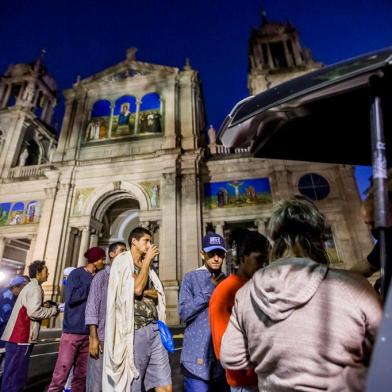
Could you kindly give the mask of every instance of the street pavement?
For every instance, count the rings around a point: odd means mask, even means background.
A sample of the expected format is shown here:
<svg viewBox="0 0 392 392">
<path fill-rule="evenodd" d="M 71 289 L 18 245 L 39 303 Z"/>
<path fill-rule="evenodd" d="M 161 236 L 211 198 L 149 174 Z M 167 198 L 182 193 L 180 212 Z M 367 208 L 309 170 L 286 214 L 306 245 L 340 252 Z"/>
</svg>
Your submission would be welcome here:
<svg viewBox="0 0 392 392">
<path fill-rule="evenodd" d="M 24 391 L 31 392 L 41 392 L 46 391 L 51 379 L 57 357 L 60 337 L 61 333 L 61 329 L 41 329 L 40 342 L 36 344 L 32 353 L 29 370 L 28 384 Z M 180 368 L 180 359 L 183 336 L 183 327 L 173 327 L 171 330 L 173 334 L 175 343 L 175 351 L 173 354 L 169 354 L 172 373 L 173 391 L 176 392 L 182 392 L 183 388 L 182 385 L 183 381 Z"/>
</svg>

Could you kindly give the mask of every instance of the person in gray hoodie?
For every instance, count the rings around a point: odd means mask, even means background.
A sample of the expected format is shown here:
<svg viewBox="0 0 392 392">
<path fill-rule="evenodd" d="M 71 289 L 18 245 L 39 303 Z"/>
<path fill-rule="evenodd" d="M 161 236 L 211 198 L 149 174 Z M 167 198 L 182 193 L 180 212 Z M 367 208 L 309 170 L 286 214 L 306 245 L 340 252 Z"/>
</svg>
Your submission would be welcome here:
<svg viewBox="0 0 392 392">
<path fill-rule="evenodd" d="M 330 390 L 335 391 L 363 391 L 368 362 L 381 316 L 381 304 L 377 294 L 366 280 L 350 272 L 329 268 L 327 254 L 322 240 L 326 223 L 324 217 L 311 202 L 297 198 L 281 202 L 274 208 L 269 224 L 269 234 L 273 242 L 269 266 L 255 273 L 252 279 L 238 291 L 229 325 L 223 337 L 221 348 L 221 364 L 228 369 L 245 369 L 253 366 L 258 377 L 258 387 L 260 391 L 289 391 L 293 390 L 310 391 Z"/>
</svg>

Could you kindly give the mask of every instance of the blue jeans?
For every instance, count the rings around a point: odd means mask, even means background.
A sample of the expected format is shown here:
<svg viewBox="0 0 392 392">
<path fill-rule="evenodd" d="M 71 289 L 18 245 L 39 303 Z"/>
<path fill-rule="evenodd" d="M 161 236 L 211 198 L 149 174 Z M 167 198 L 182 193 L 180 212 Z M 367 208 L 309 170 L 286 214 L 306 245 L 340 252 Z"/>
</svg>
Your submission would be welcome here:
<svg viewBox="0 0 392 392">
<path fill-rule="evenodd" d="M 33 348 L 33 344 L 25 345 L 19 345 L 15 343 L 6 342 L 6 352 L 4 362 L 4 371 L 1 389 L 2 392 L 22 392 L 27 380 L 29 363 L 31 352 Z"/>
<path fill-rule="evenodd" d="M 196 379 L 184 376 L 184 392 L 225 392 L 230 390 L 225 381 L 220 382 L 206 381 L 200 379 Z"/>
</svg>

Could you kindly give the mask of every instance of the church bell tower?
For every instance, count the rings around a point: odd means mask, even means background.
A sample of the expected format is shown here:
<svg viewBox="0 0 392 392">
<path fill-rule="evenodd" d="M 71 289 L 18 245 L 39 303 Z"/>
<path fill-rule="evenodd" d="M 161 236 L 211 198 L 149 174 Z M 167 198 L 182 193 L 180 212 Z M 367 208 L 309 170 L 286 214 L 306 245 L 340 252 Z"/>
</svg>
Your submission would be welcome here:
<svg viewBox="0 0 392 392">
<path fill-rule="evenodd" d="M 309 50 L 302 47 L 299 38 L 299 34 L 295 27 L 289 22 L 270 22 L 267 18 L 265 12 L 263 12 L 260 27 L 253 29 L 249 40 L 249 59 L 248 88 L 251 95 L 254 95 L 283 82 L 311 71 L 320 68 L 321 64 L 314 61 Z"/>
<path fill-rule="evenodd" d="M 31 175 L 31 171 L 20 169 L 26 166 L 35 166 L 49 163 L 57 144 L 57 139 L 55 131 L 52 127 L 53 112 L 57 101 L 57 87 L 55 81 L 48 73 L 43 63 L 43 52 L 37 60 L 31 63 L 25 63 L 10 65 L 5 74 L 0 79 L 0 177 L 5 178 L 11 178 Z"/>
</svg>

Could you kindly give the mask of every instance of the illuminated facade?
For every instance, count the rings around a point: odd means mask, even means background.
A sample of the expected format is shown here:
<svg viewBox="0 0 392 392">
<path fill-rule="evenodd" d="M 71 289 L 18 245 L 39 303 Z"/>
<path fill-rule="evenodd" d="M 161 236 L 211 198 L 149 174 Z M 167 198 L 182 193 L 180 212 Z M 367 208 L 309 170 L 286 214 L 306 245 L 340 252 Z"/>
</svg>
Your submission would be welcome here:
<svg viewBox="0 0 392 392">
<path fill-rule="evenodd" d="M 167 297 L 168 323 L 179 323 L 177 311 L 179 285 L 184 274 L 200 265 L 199 253 L 202 235 L 211 229 L 225 236 L 231 246 L 235 230 L 242 226 L 264 233 L 273 202 L 301 192 L 313 198 L 327 217 L 330 226 L 326 241 L 333 263 L 344 268 L 365 257 L 371 245 L 370 236 L 359 215 L 360 202 L 352 167 L 257 159 L 252 158 L 246 150 L 228 150 L 216 143 L 215 132 L 212 128 L 206 130 L 204 107 L 198 74 L 187 63 L 182 69 L 136 61 L 134 49 L 129 49 L 124 61 L 76 83 L 65 92 L 65 113 L 59 138 L 50 125 L 53 109 L 56 103 L 56 84 L 47 72 L 41 59 L 31 64 L 18 64 L 10 67 L 0 81 L 0 252 L 2 269 L 10 274 L 22 271 L 32 259 L 46 259 L 50 272 L 49 280 L 44 286 L 46 296 L 59 300 L 64 267 L 83 265 L 83 254 L 88 247 L 95 245 L 106 247 L 114 240 L 126 240 L 131 230 L 140 224 L 154 232 L 154 242 L 160 246 L 160 256 L 156 263 Z M 250 41 L 249 86 L 252 94 L 284 80 L 320 66 L 303 55 L 295 30 L 286 31 L 285 25 L 264 24 L 259 32 L 254 32 Z M 284 37 L 286 44 L 277 44 L 279 36 Z M 235 256 L 230 253 L 229 262 Z"/>
</svg>

